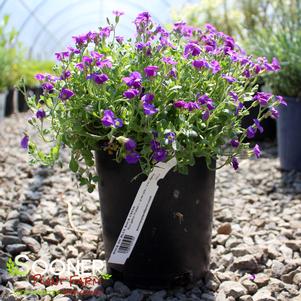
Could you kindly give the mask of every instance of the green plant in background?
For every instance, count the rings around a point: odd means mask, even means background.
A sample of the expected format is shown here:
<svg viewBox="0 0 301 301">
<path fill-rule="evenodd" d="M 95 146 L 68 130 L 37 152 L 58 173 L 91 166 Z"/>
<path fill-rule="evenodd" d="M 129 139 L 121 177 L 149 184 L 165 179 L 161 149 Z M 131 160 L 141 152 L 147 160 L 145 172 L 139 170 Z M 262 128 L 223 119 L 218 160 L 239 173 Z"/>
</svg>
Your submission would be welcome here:
<svg viewBox="0 0 301 301">
<path fill-rule="evenodd" d="M 265 75 L 265 82 L 269 84 L 274 93 L 286 96 L 297 97 L 301 98 L 301 0 L 291 0 L 281 1 L 279 0 L 271 6 L 271 18 L 268 19 L 264 27 L 256 29 L 256 30 L 250 33 L 247 47 L 252 50 L 255 54 L 271 58 L 275 56 L 279 58 L 281 62 L 281 70 L 276 74 Z"/>
<path fill-rule="evenodd" d="M 28 60 L 24 60 L 20 66 L 19 71 L 19 77 L 22 77 L 24 85 L 28 87 L 33 87 L 38 86 L 40 85 L 39 81 L 35 79 L 35 75 L 38 73 L 51 73 L 53 72 L 53 68 L 54 62 L 49 60 L 50 61 L 42 61 L 32 59 Z"/>
<path fill-rule="evenodd" d="M 0 25 L 0 67 L 1 65 L 0 72 L 0 92 L 6 90 L 6 88 L 10 86 L 16 80 L 18 57 L 16 49 L 13 45 L 17 32 L 13 29 L 10 31 L 7 30 L 9 20 L 9 16 L 5 15 Z"/>
<path fill-rule="evenodd" d="M 241 43 L 248 39 L 249 32 L 253 31 L 254 29 L 264 27 L 267 21 L 271 16 L 269 14 L 271 4 L 281 1 L 279 0 L 242 0 L 238 1 L 232 0 L 200 0 L 200 3 L 188 4 L 184 5 L 180 10 L 173 10 L 173 20 L 185 20 L 189 25 L 198 27 L 200 24 L 209 23 L 213 24 L 219 30 L 225 32 L 225 33 L 234 37 Z"/>
</svg>

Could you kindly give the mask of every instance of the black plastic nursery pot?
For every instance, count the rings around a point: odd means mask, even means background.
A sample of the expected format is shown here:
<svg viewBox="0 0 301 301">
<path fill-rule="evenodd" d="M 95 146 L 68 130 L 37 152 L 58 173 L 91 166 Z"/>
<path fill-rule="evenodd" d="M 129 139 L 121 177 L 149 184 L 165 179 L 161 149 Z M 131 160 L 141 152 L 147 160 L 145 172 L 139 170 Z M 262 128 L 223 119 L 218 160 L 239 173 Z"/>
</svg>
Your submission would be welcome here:
<svg viewBox="0 0 301 301">
<path fill-rule="evenodd" d="M 18 91 L 18 111 L 20 112 L 24 112 L 28 111 L 29 108 L 26 101 L 25 96 L 23 93 L 23 91 Z M 30 96 L 34 94 L 34 93 L 31 88 L 26 87 L 26 92 L 28 96 Z"/>
<path fill-rule="evenodd" d="M 135 246 L 130 256 L 124 264 L 107 263 L 108 273 L 112 274 L 113 278 L 122 281 L 131 287 L 136 287 L 152 289 L 159 289 L 182 285 L 197 281 L 205 275 L 209 267 L 212 221 L 215 180 L 215 171 L 208 169 L 204 158 L 198 158 L 194 166 L 189 168 L 189 175 L 183 175 L 170 170 L 164 178 L 158 181 L 158 189 Z M 141 172 L 139 165 L 130 165 L 125 162 L 119 164 L 112 160 L 113 157 L 99 150 L 96 154 L 96 166 L 100 178 L 99 187 L 104 244 L 107 262 L 114 247 L 131 207 L 141 183 L 145 180 L 146 176 L 137 177 L 136 181 L 132 179 Z"/>
<path fill-rule="evenodd" d="M 264 129 L 263 133 L 258 132 L 257 130 L 255 137 L 249 140 L 251 141 L 258 140 L 256 141 L 275 140 L 277 131 L 276 128 L 276 123 L 275 119 L 269 117 L 261 121 L 261 124 Z M 256 107 L 252 107 L 249 112 L 248 116 L 243 117 L 242 122 L 241 124 L 243 128 L 247 128 L 252 125 L 254 124 L 253 118 L 254 119 L 256 119 L 258 115 L 259 111 L 259 107 L 258 106 Z M 249 109 L 253 102 L 254 101 L 249 101 L 244 103 L 245 107 Z M 245 139 L 248 140 L 248 138 Z"/>
<path fill-rule="evenodd" d="M 9 88 L 8 93 L 6 97 L 5 112 L 5 116 L 9 116 L 13 113 L 14 109 L 14 105 L 13 101 L 14 95 L 14 89 L 10 89 Z"/>
<path fill-rule="evenodd" d="M 7 93 L 5 90 L 4 92 L 0 92 L 0 119 L 4 117 L 5 116 L 5 112 L 6 98 L 6 93 Z"/>
<path fill-rule="evenodd" d="M 292 170 L 301 171 L 301 99 L 290 97 L 285 97 L 286 102 L 287 101 L 288 105 L 287 107 L 283 106 L 279 106 L 279 110 L 280 116 L 277 123 L 278 149 L 280 160 L 280 165 L 283 170 Z"/>
</svg>

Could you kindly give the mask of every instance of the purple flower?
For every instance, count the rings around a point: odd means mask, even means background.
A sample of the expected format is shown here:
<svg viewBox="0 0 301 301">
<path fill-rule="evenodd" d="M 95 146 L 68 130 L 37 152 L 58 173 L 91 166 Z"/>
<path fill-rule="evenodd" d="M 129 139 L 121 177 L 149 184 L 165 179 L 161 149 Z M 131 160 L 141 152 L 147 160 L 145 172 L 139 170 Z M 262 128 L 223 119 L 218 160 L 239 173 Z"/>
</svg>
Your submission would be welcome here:
<svg viewBox="0 0 301 301">
<path fill-rule="evenodd" d="M 185 108 L 186 106 L 186 102 L 183 100 L 179 100 L 174 102 L 174 107 L 179 108 Z"/>
<path fill-rule="evenodd" d="M 137 152 L 130 152 L 132 153 L 128 153 L 125 158 L 125 159 L 127 162 L 127 163 L 131 164 L 135 164 L 139 162 L 140 156 Z"/>
<path fill-rule="evenodd" d="M 92 58 L 87 56 L 83 56 L 82 61 L 85 65 L 91 65 L 93 61 L 93 59 Z"/>
<path fill-rule="evenodd" d="M 255 129 L 251 126 L 250 125 L 247 129 L 247 136 L 249 139 L 254 138 L 256 133 L 256 129 Z"/>
<path fill-rule="evenodd" d="M 121 44 L 123 43 L 124 39 L 124 37 L 122 36 L 116 36 L 115 38 L 118 43 Z"/>
<path fill-rule="evenodd" d="M 87 79 L 91 79 L 97 84 L 102 84 L 109 80 L 109 78 L 106 74 L 102 73 L 103 74 L 94 73 L 92 74 L 88 76 L 87 75 Z"/>
<path fill-rule="evenodd" d="M 175 23 L 174 22 L 173 29 L 173 30 L 181 33 L 183 29 L 186 25 L 186 22 L 182 21 L 180 21 Z"/>
<path fill-rule="evenodd" d="M 167 156 L 167 151 L 165 149 L 161 148 L 157 148 L 154 152 L 152 156 L 152 158 L 158 162 L 165 161 Z"/>
<path fill-rule="evenodd" d="M 273 107 L 270 108 L 271 117 L 275 119 L 278 119 L 279 118 L 279 114 L 278 110 L 277 110 Z"/>
<path fill-rule="evenodd" d="M 136 18 L 134 22 L 136 25 L 137 29 L 139 29 L 143 26 L 147 26 L 150 22 L 151 24 L 151 15 L 147 12 L 143 12 L 139 14 L 138 15 Z"/>
<path fill-rule="evenodd" d="M 240 111 L 240 109 L 241 111 L 244 107 L 243 103 L 239 102 L 236 108 L 235 115 L 238 115 Z"/>
<path fill-rule="evenodd" d="M 209 110 L 205 110 L 202 114 L 202 120 L 204 121 L 208 120 L 208 119 L 210 116 L 210 114 Z"/>
<path fill-rule="evenodd" d="M 137 144 L 136 143 L 133 139 L 129 138 L 128 137 L 125 143 L 125 148 L 127 151 L 131 151 L 136 148 Z"/>
<path fill-rule="evenodd" d="M 69 51 L 64 51 L 62 52 L 56 52 L 55 55 L 57 60 L 61 61 L 66 58 L 69 57 L 70 54 Z"/>
<path fill-rule="evenodd" d="M 97 59 L 101 59 L 105 56 L 104 55 L 99 53 L 95 51 L 91 51 L 90 53 L 92 58 Z"/>
<path fill-rule="evenodd" d="M 235 102 L 238 101 L 238 96 L 234 91 L 230 91 L 228 94 Z"/>
<path fill-rule="evenodd" d="M 239 145 L 240 144 L 238 140 L 235 140 L 233 138 L 230 142 L 231 146 L 235 148 L 237 148 Z"/>
<path fill-rule="evenodd" d="M 259 158 L 261 154 L 261 152 L 260 148 L 258 144 L 257 143 L 253 149 L 253 152 L 257 159 L 258 158 Z"/>
<path fill-rule="evenodd" d="M 201 53 L 201 49 L 199 45 L 198 44 L 193 42 L 190 42 L 185 46 L 184 51 L 184 57 L 186 57 L 186 58 L 190 55 L 195 56 L 199 55 Z"/>
<path fill-rule="evenodd" d="M 210 66 L 208 62 L 204 59 L 200 59 L 202 60 L 194 60 L 192 63 L 192 64 L 194 67 L 199 69 L 204 67 L 206 68 L 210 68 Z"/>
<path fill-rule="evenodd" d="M 253 96 L 253 100 L 257 101 L 261 106 L 266 106 L 271 98 L 272 96 L 272 94 L 270 93 L 262 92 L 258 92 L 254 95 L 256 96 Z"/>
<path fill-rule="evenodd" d="M 167 64 L 174 65 L 175 65 L 178 63 L 170 57 L 163 57 L 161 60 Z"/>
<path fill-rule="evenodd" d="M 81 61 L 81 63 L 77 63 L 75 66 L 78 70 L 83 71 L 84 69 L 84 65 Z"/>
<path fill-rule="evenodd" d="M 168 75 L 172 77 L 177 78 L 177 71 L 174 67 L 169 71 Z"/>
<path fill-rule="evenodd" d="M 146 103 L 143 104 L 144 114 L 148 115 L 152 115 L 158 112 L 158 110 L 154 105 Z"/>
<path fill-rule="evenodd" d="M 114 127 L 115 127 L 119 128 L 123 126 L 123 122 L 122 119 L 118 118 L 115 118 L 114 121 Z"/>
<path fill-rule="evenodd" d="M 59 98 L 62 100 L 66 100 L 70 98 L 74 95 L 74 92 L 73 91 L 66 88 L 62 88 L 61 93 L 60 91 Z"/>
<path fill-rule="evenodd" d="M 74 48 L 69 46 L 70 47 L 67 47 L 71 55 L 72 54 L 80 54 L 80 50 Z"/>
<path fill-rule="evenodd" d="M 44 90 L 45 90 L 49 92 L 49 93 L 53 92 L 54 87 L 52 83 L 46 82 L 42 84 L 43 91 Z"/>
<path fill-rule="evenodd" d="M 170 144 L 175 141 L 175 136 L 176 136 L 174 132 L 170 132 L 166 134 L 165 135 L 165 142 L 168 144 Z"/>
<path fill-rule="evenodd" d="M 135 88 L 139 88 L 141 85 L 141 81 L 142 77 L 140 73 L 136 71 L 135 71 L 131 73 L 129 77 L 125 77 L 121 80 L 126 83 L 127 86 Z"/>
<path fill-rule="evenodd" d="M 226 36 L 224 43 L 225 47 L 229 49 L 234 50 L 235 46 L 235 42 L 233 38 L 229 36 Z"/>
<path fill-rule="evenodd" d="M 129 89 L 123 93 L 123 96 L 126 98 L 131 99 L 135 97 L 139 94 L 139 90 L 135 89 Z"/>
<path fill-rule="evenodd" d="M 285 106 L 287 106 L 287 103 L 282 96 L 276 96 L 277 101 L 281 104 Z"/>
<path fill-rule="evenodd" d="M 188 109 L 190 111 L 196 110 L 200 108 L 199 104 L 196 102 L 189 102 L 187 103 L 186 104 L 185 109 Z"/>
<path fill-rule="evenodd" d="M 206 25 L 205 23 L 205 27 L 209 32 L 213 33 L 216 33 L 217 31 L 215 27 L 211 24 L 207 23 Z"/>
<path fill-rule="evenodd" d="M 102 119 L 101 120 L 103 125 L 107 127 L 111 126 L 115 126 L 115 117 L 114 113 L 110 110 L 105 110 L 104 113 L 104 115 Z"/>
<path fill-rule="evenodd" d="M 233 157 L 231 162 L 232 164 L 233 169 L 236 170 L 239 168 L 239 163 L 236 157 Z"/>
<path fill-rule="evenodd" d="M 144 71 L 146 75 L 147 76 L 149 77 L 156 76 L 159 69 L 159 67 L 157 66 L 149 66 L 145 68 L 144 67 Z"/>
<path fill-rule="evenodd" d="M 260 123 L 258 119 L 253 119 L 253 121 L 256 127 L 259 131 L 261 133 L 263 133 L 264 130 Z"/>
<path fill-rule="evenodd" d="M 272 60 L 272 64 L 271 65 L 274 71 L 279 71 L 281 68 L 279 61 L 274 57 Z"/>
<path fill-rule="evenodd" d="M 68 70 L 64 70 L 61 75 L 60 79 L 63 80 L 64 80 L 70 77 L 71 76 L 71 72 Z"/>
<path fill-rule="evenodd" d="M 23 149 L 27 149 L 28 147 L 29 141 L 29 137 L 26 133 L 23 138 L 21 140 L 20 144 Z"/>
<path fill-rule="evenodd" d="M 250 73 L 249 69 L 245 69 L 247 70 L 244 70 L 243 74 L 246 78 L 250 78 L 251 77 L 251 73 Z"/>
<path fill-rule="evenodd" d="M 118 17 L 122 16 L 123 14 L 124 16 L 124 12 L 116 10 L 112 11 L 113 15 L 117 16 Z"/>
<path fill-rule="evenodd" d="M 211 65 L 212 73 L 215 74 L 221 70 L 221 69 L 220 65 L 218 61 L 215 60 L 211 62 Z"/>
<path fill-rule="evenodd" d="M 223 78 L 229 82 L 230 83 L 236 82 L 237 81 L 234 77 L 224 74 L 222 74 L 222 78 Z"/>
<path fill-rule="evenodd" d="M 87 36 L 85 35 L 81 35 L 77 36 L 74 36 L 72 37 L 75 41 L 76 44 L 80 45 L 84 44 L 87 40 Z"/>
<path fill-rule="evenodd" d="M 101 28 L 99 34 L 100 37 L 102 38 L 106 38 L 110 36 L 111 28 L 109 27 L 103 27 L 105 28 Z"/>
<path fill-rule="evenodd" d="M 96 61 L 96 66 L 98 66 L 100 68 L 105 68 L 103 67 L 112 68 L 112 62 L 108 59 L 103 59 L 105 60 L 100 60 Z"/>
<path fill-rule="evenodd" d="M 45 75 L 39 73 L 35 75 L 34 78 L 40 81 L 43 81 L 45 79 Z"/>
<path fill-rule="evenodd" d="M 154 151 L 160 148 L 160 143 L 155 140 L 151 140 L 150 145 L 151 149 Z M 154 135 L 155 137 L 158 135 Z"/>
<path fill-rule="evenodd" d="M 148 93 L 146 94 L 144 94 L 141 99 L 144 103 L 150 104 L 153 100 L 154 98 L 154 94 Z"/>
<path fill-rule="evenodd" d="M 42 109 L 38 109 L 36 113 L 36 117 L 39 119 L 42 119 L 46 117 L 46 114 L 44 110 Z"/>
</svg>

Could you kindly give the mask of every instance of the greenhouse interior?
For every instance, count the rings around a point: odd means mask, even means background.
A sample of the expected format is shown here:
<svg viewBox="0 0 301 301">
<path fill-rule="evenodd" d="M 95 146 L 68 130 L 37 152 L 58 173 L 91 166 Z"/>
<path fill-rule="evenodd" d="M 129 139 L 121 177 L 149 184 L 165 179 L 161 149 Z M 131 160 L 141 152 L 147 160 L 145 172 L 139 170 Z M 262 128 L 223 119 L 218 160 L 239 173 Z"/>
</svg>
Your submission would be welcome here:
<svg viewBox="0 0 301 301">
<path fill-rule="evenodd" d="M 155 0 L 149 1 L 127 0 L 0 0 L 0 301 L 213 301 L 301 301 L 301 0 Z"/>
</svg>

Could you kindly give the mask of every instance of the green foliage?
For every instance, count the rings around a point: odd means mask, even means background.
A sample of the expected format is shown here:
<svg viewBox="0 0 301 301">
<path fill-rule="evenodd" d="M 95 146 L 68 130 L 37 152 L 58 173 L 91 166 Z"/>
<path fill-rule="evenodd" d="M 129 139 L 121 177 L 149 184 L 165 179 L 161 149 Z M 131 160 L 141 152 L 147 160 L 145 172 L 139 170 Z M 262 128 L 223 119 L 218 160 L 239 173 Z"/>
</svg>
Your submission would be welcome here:
<svg viewBox="0 0 301 301">
<path fill-rule="evenodd" d="M 38 73 L 51 73 L 53 72 L 53 68 L 54 62 L 52 61 L 41 61 L 32 59 L 28 59 L 23 61 L 22 64 L 20 64 L 18 72 L 19 74 L 18 78 L 23 78 L 25 86 L 34 87 L 39 85 L 39 82 L 33 77 Z"/>
</svg>

